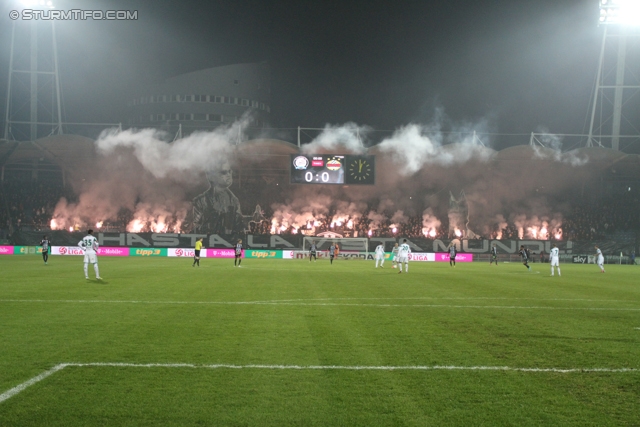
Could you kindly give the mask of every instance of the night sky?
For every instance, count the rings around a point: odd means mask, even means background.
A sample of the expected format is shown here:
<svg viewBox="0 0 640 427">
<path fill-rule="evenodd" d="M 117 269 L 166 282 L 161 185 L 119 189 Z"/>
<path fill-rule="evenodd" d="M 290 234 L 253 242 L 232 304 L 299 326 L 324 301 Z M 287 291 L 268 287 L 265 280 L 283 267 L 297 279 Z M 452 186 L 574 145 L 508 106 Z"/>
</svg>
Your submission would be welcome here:
<svg viewBox="0 0 640 427">
<path fill-rule="evenodd" d="M 525 134 L 544 128 L 555 133 L 583 133 L 595 78 L 602 33 L 598 25 L 598 4 L 597 0 L 391 1 L 194 1 L 169 2 L 151 1 L 101 1 L 55 0 L 56 8 L 65 9 L 138 10 L 139 21 L 57 22 L 60 66 L 66 121 L 124 122 L 129 93 L 135 88 L 183 73 L 231 63 L 269 61 L 272 74 L 272 126 L 278 128 L 315 127 L 352 121 L 379 129 L 393 129 L 411 122 L 430 123 L 437 107 L 443 109 L 453 124 L 487 121 L 492 132 Z M 3 120 L 10 40 L 9 10 L 20 8 L 18 0 L 4 2 L 0 11 L 0 89 Z"/>
</svg>

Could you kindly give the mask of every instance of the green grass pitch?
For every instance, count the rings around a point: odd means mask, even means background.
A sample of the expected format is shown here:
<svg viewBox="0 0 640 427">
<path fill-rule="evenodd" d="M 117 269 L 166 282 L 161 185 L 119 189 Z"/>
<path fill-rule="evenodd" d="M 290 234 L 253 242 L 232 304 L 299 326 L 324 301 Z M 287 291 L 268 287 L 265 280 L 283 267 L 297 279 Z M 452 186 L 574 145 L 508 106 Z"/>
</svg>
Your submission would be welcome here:
<svg viewBox="0 0 640 427">
<path fill-rule="evenodd" d="M 375 269 L 372 261 L 341 261 L 244 260 L 241 268 L 233 268 L 233 260 L 203 259 L 200 268 L 192 268 L 189 258 L 99 258 L 102 282 L 84 279 L 81 257 L 52 257 L 46 267 L 38 256 L 0 256 L 0 395 L 0 426 L 177 426 L 194 425 L 269 426 L 474 425 L 495 426 L 640 426 L 640 267 L 611 265 L 603 275 L 595 265 L 562 265 L 562 277 L 551 277 L 548 265 L 534 264 L 531 274 L 520 264 L 467 264 L 411 263 L 409 274 L 397 274 L 388 261 L 383 269 Z M 61 364 L 71 364 L 30 385 L 25 383 Z"/>
</svg>

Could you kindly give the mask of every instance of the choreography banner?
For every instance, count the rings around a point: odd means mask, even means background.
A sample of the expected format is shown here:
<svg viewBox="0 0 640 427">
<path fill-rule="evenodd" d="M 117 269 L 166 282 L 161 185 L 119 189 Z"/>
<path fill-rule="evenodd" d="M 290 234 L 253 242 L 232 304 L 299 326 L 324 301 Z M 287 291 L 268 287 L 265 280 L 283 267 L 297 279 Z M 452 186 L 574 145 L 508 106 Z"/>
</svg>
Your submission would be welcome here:
<svg viewBox="0 0 640 427">
<path fill-rule="evenodd" d="M 467 240 L 451 239 L 430 239 L 419 237 L 406 238 L 413 253 L 445 253 L 450 244 L 455 245 L 459 253 L 488 254 L 495 243 L 499 254 L 517 254 L 522 244 L 536 254 L 543 252 L 548 255 L 553 244 L 557 244 L 561 255 L 588 254 L 594 251 L 593 247 L 596 243 L 605 255 L 623 253 L 628 254 L 635 250 L 636 240 L 634 232 L 613 238 L 604 238 L 596 242 L 586 241 L 576 242 L 572 241 L 515 240 L 501 240 L 479 239 Z M 105 233 L 101 232 L 96 235 L 101 246 L 110 247 L 171 248 L 193 248 L 198 238 L 203 238 L 205 248 L 232 249 L 237 239 L 242 239 L 246 249 L 255 250 L 275 250 L 296 251 L 302 248 L 303 235 L 262 235 L 240 234 L 236 235 L 216 234 L 139 233 Z M 67 246 L 74 246 L 83 237 L 83 233 L 58 230 L 49 232 L 52 243 Z M 402 235 L 396 237 L 369 237 L 369 249 L 371 253 L 378 244 L 382 244 L 389 253 L 395 244 L 405 239 Z M 41 232 L 20 231 L 14 234 L 14 244 L 32 245 L 42 238 Z"/>
</svg>

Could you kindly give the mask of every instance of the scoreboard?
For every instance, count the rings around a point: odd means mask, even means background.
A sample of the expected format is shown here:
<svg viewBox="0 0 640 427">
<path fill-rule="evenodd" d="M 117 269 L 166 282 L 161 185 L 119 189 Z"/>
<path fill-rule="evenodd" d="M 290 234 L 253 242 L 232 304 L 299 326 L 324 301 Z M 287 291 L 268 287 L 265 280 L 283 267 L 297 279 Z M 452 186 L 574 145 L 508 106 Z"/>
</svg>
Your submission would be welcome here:
<svg viewBox="0 0 640 427">
<path fill-rule="evenodd" d="M 371 185 L 375 184 L 375 156 L 324 154 L 326 155 L 291 155 L 290 183 L 295 184 L 354 184 Z"/>
</svg>

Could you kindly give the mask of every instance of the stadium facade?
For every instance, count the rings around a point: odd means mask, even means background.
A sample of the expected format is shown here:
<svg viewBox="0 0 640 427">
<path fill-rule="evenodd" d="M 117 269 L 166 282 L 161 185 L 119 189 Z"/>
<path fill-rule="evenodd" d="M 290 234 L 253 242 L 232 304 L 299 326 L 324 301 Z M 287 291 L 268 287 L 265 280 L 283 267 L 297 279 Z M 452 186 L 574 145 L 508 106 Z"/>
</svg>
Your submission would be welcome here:
<svg viewBox="0 0 640 427">
<path fill-rule="evenodd" d="M 198 130 L 210 130 L 226 123 L 232 123 L 250 111 L 253 119 L 251 127 L 262 128 L 268 124 L 271 110 L 270 99 L 270 66 L 265 62 L 255 63 L 226 65 L 183 74 L 168 79 L 161 83 L 144 88 L 128 102 L 128 125 L 137 128 L 153 127 L 174 132 L 181 128 L 183 135 Z"/>
</svg>

